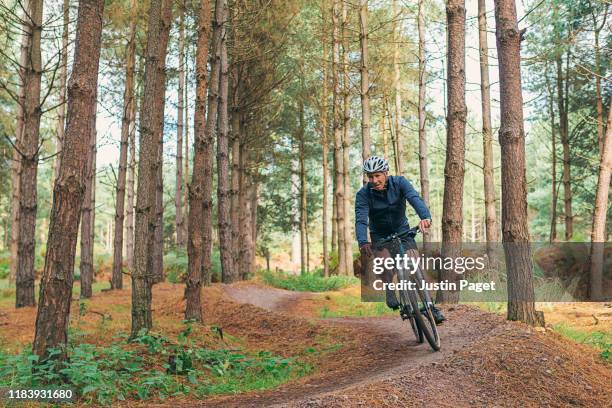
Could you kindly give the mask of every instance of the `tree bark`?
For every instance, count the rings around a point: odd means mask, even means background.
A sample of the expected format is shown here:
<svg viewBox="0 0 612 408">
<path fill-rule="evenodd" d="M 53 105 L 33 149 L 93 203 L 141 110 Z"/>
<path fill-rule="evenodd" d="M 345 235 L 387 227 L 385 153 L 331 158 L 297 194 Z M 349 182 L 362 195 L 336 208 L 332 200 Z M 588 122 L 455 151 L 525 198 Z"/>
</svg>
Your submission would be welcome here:
<svg viewBox="0 0 612 408">
<path fill-rule="evenodd" d="M 448 91 L 447 112 L 447 139 L 442 224 L 442 257 L 457 258 L 461 253 L 461 246 L 463 223 L 463 197 L 464 175 L 465 145 L 465 127 L 467 111 L 465 103 L 465 9 L 463 0 L 448 0 L 446 10 L 448 35 L 447 60 L 447 87 Z M 450 290 L 439 290 L 437 294 L 437 302 L 450 303 L 457 303 L 459 299 L 459 292 Z M 457 282 L 457 274 L 451 270 L 443 270 L 440 274 L 440 281 Z"/>
<path fill-rule="evenodd" d="M 174 0 L 164 0 L 162 7 L 162 21 L 160 33 L 160 41 L 159 45 L 160 49 L 159 69 L 161 74 L 161 82 L 157 84 L 156 95 L 154 101 L 156 106 L 154 111 L 156 116 L 154 132 L 158 143 L 158 150 L 156 168 L 155 205 L 154 238 L 152 263 L 153 283 L 163 282 L 165 278 L 163 263 L 163 214 L 164 210 L 163 199 L 163 146 L 164 117 L 166 85 L 166 55 L 172 21 L 172 12 Z"/>
<path fill-rule="evenodd" d="M 604 245 L 606 241 L 606 215 L 608 207 L 608 199 L 612 169 L 612 109 L 609 109 L 607 125 L 607 130 L 603 142 L 599 170 L 592 224 L 590 256 L 590 291 L 589 289 L 590 300 L 597 301 L 602 300 L 602 294 L 604 259 Z"/>
<path fill-rule="evenodd" d="M 203 280 L 210 279 L 211 255 L 212 178 L 213 135 L 206 132 L 210 123 L 215 123 L 216 109 L 209 105 L 208 123 L 206 124 L 207 62 L 210 33 L 211 9 L 209 0 L 201 0 L 199 13 L 196 58 L 196 105 L 194 115 L 194 159 L 192 179 L 188 188 L 189 196 L 189 209 L 187 217 L 188 231 L 187 239 L 188 267 L 185 294 L 186 305 L 185 314 L 185 320 L 202 321 L 201 298 L 201 288 Z M 216 88 L 218 84 L 219 65 L 215 57 L 211 62 L 211 76 L 209 102 L 216 106 Z M 218 40 L 216 34 L 212 47 L 215 51 Z"/>
<path fill-rule="evenodd" d="M 551 223 L 549 241 L 552 243 L 557 240 L 557 199 L 558 195 L 557 182 L 557 171 L 556 166 L 557 162 L 556 147 L 556 127 L 554 117 L 554 94 L 549 81 L 548 72 L 546 72 L 546 84 L 549 102 L 548 104 L 549 114 L 551 122 L 550 124 L 551 128 L 551 160 L 552 164 L 551 175 L 552 178 L 551 183 L 552 192 L 551 209 Z"/>
<path fill-rule="evenodd" d="M 487 28 L 486 15 L 486 7 L 485 0 L 478 0 L 479 51 L 480 55 L 481 95 L 482 116 L 483 156 L 485 216 L 486 236 L 488 261 L 490 265 L 495 265 L 496 261 L 495 256 L 494 244 L 499 241 L 495 202 L 496 202 L 493 163 L 492 132 L 491 118 L 489 69 L 488 56 Z"/>
<path fill-rule="evenodd" d="M 328 86 L 329 76 L 327 59 L 328 57 L 328 50 L 327 37 L 324 33 L 322 37 L 323 56 L 322 60 L 323 68 L 322 100 L 319 106 L 319 114 L 321 126 L 322 159 L 323 173 L 322 220 L 322 233 L 323 255 L 323 270 L 325 278 L 329 276 L 329 263 L 328 240 L 328 201 L 329 165 L 328 161 L 329 149 L 327 137 L 328 125 Z M 327 23 L 327 15 L 324 2 L 322 9 L 324 14 L 323 22 Z"/>
<path fill-rule="evenodd" d="M 301 97 L 298 97 L 298 127 L 297 132 L 299 147 L 299 169 L 300 191 L 300 215 L 299 219 L 300 223 L 300 250 L 301 260 L 300 264 L 301 268 L 301 275 L 308 271 L 308 266 L 306 262 L 306 235 L 307 221 L 306 217 L 307 205 L 306 177 L 305 160 L 305 140 L 304 105 Z"/>
<path fill-rule="evenodd" d="M 529 236 L 527 214 L 527 199 L 525 165 L 525 138 L 523 126 L 523 104 L 520 65 L 520 50 L 521 34 L 518 27 L 514 0 L 495 0 L 496 35 L 500 76 L 500 85 L 501 121 L 499 135 L 502 153 L 502 224 L 504 249 L 507 268 L 508 294 L 508 319 L 521 321 L 531 325 L 543 324 L 535 309 L 532 270 L 531 250 L 529 244 Z"/>
<path fill-rule="evenodd" d="M 419 165 L 420 173 L 421 195 L 428 208 L 430 203 L 428 165 L 428 146 L 426 134 L 426 66 L 425 33 L 425 19 L 423 7 L 423 0 L 418 0 L 418 11 L 417 24 L 419 40 L 418 51 L 419 60 L 418 75 L 419 79 L 418 116 L 419 152 Z M 425 254 L 429 253 L 431 237 L 429 231 L 423 231 L 423 250 Z"/>
<path fill-rule="evenodd" d="M 29 0 L 27 7 L 26 23 L 29 27 L 27 33 L 29 37 L 26 63 L 22 70 L 23 104 L 23 117 L 22 132 L 18 141 L 17 147 L 20 153 L 19 202 L 19 210 L 16 280 L 16 307 L 35 306 L 34 288 L 35 234 L 37 206 L 37 180 L 39 149 L 39 137 L 41 113 L 40 99 L 42 70 L 41 57 L 41 39 L 43 8 L 43 0 Z"/>
<path fill-rule="evenodd" d="M 58 178 L 55 182 L 45 263 L 42 277 L 33 348 L 33 353 L 44 358 L 47 357 L 47 349 L 67 345 L 67 332 L 72 294 L 74 263 L 79 222 L 86 181 L 86 163 L 82 158 L 87 157 L 90 147 L 88 138 L 82 137 L 89 134 L 96 107 L 96 96 L 104 0 L 81 0 L 79 4 L 73 67 L 68 89 L 67 123 Z M 59 358 L 66 358 L 63 353 Z"/>
<path fill-rule="evenodd" d="M 127 199 L 126 222 L 126 256 L 128 269 L 130 274 L 134 271 L 134 211 L 135 189 L 136 152 L 136 142 L 135 138 L 136 128 L 136 122 L 137 102 L 134 97 L 134 102 L 131 107 L 132 111 L 131 116 L 129 139 L 129 153 L 130 157 L 127 178 Z"/>
<path fill-rule="evenodd" d="M 183 165 L 182 161 L 183 143 L 184 103 L 187 99 L 184 99 L 185 67 L 186 61 L 184 47 L 185 49 L 185 28 L 184 24 L 185 2 L 180 3 L 179 28 L 179 50 L 178 95 L 177 118 L 177 136 L 176 159 L 176 176 L 175 199 L 175 218 L 176 246 L 181 247 L 185 246 L 184 227 L 183 204 L 182 200 L 183 198 Z"/>
<path fill-rule="evenodd" d="M 60 160 L 65 127 L 66 95 L 67 72 L 68 60 L 69 25 L 69 0 L 63 0 L 63 6 L 62 10 L 63 18 L 62 44 L 59 80 L 59 99 L 58 114 L 56 130 L 56 155 L 54 159 L 54 175 L 52 183 L 53 184 L 57 178 L 59 173 Z"/>
<path fill-rule="evenodd" d="M 134 243 L 134 270 L 131 275 L 132 283 L 132 311 L 131 338 L 137 336 L 140 331 L 150 329 L 152 325 L 151 302 L 151 290 L 154 278 L 153 274 L 154 236 L 156 217 L 156 192 L 157 170 L 159 150 L 159 137 L 157 130 L 159 117 L 156 100 L 159 94 L 157 90 L 160 84 L 164 84 L 165 76 L 160 62 L 165 53 L 160 46 L 162 27 L 162 3 L 169 0 L 152 0 L 149 9 L 145 67 L 144 92 L 141 106 L 140 121 L 140 149 L 138 165 L 138 173 Z"/>
<path fill-rule="evenodd" d="M 134 110 L 132 105 L 135 103 L 134 96 L 134 77 L 135 55 L 135 36 L 137 20 L 137 5 L 136 0 L 131 0 L 130 22 L 129 35 L 126 50 L 126 79 L 124 91 L 124 109 L 122 123 L 120 147 L 119 170 L 117 184 L 115 214 L 115 224 L 113 254 L 113 261 L 111 283 L 111 289 L 121 289 L 122 285 L 123 243 L 125 191 L 129 137 L 130 127 L 134 119 L 132 116 Z"/>
<path fill-rule="evenodd" d="M 81 212 L 81 240 L 80 244 L 81 248 L 80 255 L 80 298 L 90 298 L 92 295 L 92 285 L 94 273 L 93 264 L 93 260 L 94 250 L 93 246 L 94 240 L 94 203 L 96 166 L 95 164 L 96 144 L 97 135 L 95 126 L 96 118 L 95 111 L 90 126 L 89 140 L 90 148 L 87 158 L 87 181 L 84 200 Z"/>
<path fill-rule="evenodd" d="M 221 53 L 220 64 L 218 125 L 217 146 L 217 176 L 218 214 L 219 246 L 221 262 L 222 279 L 223 283 L 231 283 L 237 278 L 233 263 L 232 251 L 231 221 L 229 212 L 230 208 L 229 164 L 228 127 L 228 69 L 226 33 L 226 24 L 228 13 L 226 0 L 216 0 L 216 24 L 220 25 L 221 29 L 220 49 Z"/>
<path fill-rule="evenodd" d="M 18 263 L 19 230 L 20 220 L 20 185 L 21 163 L 21 154 L 17 149 L 13 149 L 11 169 L 11 179 L 12 183 L 11 196 L 11 241 L 10 248 L 11 258 L 9 277 L 9 283 L 15 283 L 16 279 Z M 22 81 L 22 85 L 18 89 L 17 115 L 15 129 L 15 145 L 20 146 L 23 133 L 25 98 L 25 88 Z M 20 47 L 19 74 L 20 78 L 25 78 L 25 68 L 28 63 L 28 59 L 31 35 L 30 25 L 24 23 L 22 27 L 23 33 Z M 25 22 L 27 18 L 26 13 L 29 6 L 29 0 L 25 0 L 22 4 L 24 14 L 22 17 Z"/>
<path fill-rule="evenodd" d="M 346 275 L 353 275 L 353 253 L 352 249 L 353 245 L 353 237 L 350 219 L 351 209 L 350 174 L 350 160 L 349 156 L 350 144 L 349 132 L 350 120 L 350 97 L 349 66 L 349 62 L 348 19 L 348 10 L 346 1 L 342 1 L 342 60 L 343 82 L 342 86 L 343 102 L 343 110 L 342 115 L 344 123 L 342 129 L 342 141 L 343 171 L 342 176 L 344 184 L 344 190 L 343 194 L 344 202 L 344 218 L 345 270 Z"/>
<path fill-rule="evenodd" d="M 556 60 L 557 70 L 557 84 L 560 136 L 563 152 L 563 170 L 562 175 L 564 190 L 564 208 L 565 230 L 565 240 L 571 239 L 573 227 L 572 220 L 572 213 L 571 204 L 572 198 L 570 174 L 571 174 L 570 161 L 570 150 L 568 136 L 568 129 L 567 94 L 564 89 L 568 79 L 563 77 L 563 72 L 561 56 L 559 55 Z"/>
<path fill-rule="evenodd" d="M 359 15 L 360 27 L 361 62 L 360 72 L 361 80 L 361 97 L 362 119 L 361 123 L 362 137 L 362 159 L 365 161 L 371 154 L 370 143 L 370 108 L 369 87 L 368 40 L 368 0 L 361 0 Z M 364 184 L 368 182 L 364 175 Z"/>
<path fill-rule="evenodd" d="M 345 223 L 344 176 L 344 163 L 342 151 L 343 143 L 343 123 L 341 123 L 340 110 L 340 100 L 342 91 L 340 86 L 339 75 L 339 62 L 340 44 L 338 24 L 338 0 L 333 0 L 332 16 L 333 28 L 332 42 L 333 46 L 332 55 L 333 107 L 334 133 L 334 188 L 336 225 L 338 260 L 338 275 L 347 275 L 346 264 L 346 248 Z"/>
</svg>

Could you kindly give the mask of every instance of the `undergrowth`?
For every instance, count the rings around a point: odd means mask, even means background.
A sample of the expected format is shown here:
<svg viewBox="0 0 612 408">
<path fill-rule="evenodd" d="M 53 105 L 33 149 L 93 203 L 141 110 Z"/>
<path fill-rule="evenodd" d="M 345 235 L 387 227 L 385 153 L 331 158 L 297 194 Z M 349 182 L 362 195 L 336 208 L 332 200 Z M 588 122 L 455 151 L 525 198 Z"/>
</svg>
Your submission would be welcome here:
<svg viewBox="0 0 612 408">
<path fill-rule="evenodd" d="M 110 405 L 117 400 L 145 400 L 153 398 L 164 399 L 171 396 L 187 395 L 200 398 L 206 395 L 232 393 L 273 388 L 284 382 L 307 374 L 313 367 L 297 361 L 297 357 L 287 358 L 276 356 L 266 351 L 250 353 L 235 349 L 223 349 L 215 350 L 197 346 L 188 337 L 191 332 L 191 326 L 187 325 L 186 329 L 179 335 L 177 343 L 161 335 L 143 332 L 131 341 L 127 341 L 127 335 L 122 335 L 110 346 L 100 346 L 84 343 L 67 346 L 69 362 L 61 362 L 53 358 L 61 353 L 61 349 L 49 349 L 50 358 L 43 362 L 26 347 L 22 354 L 12 355 L 0 352 L 0 387 L 31 388 L 53 385 L 73 388 L 78 398 L 79 403 Z"/>
<path fill-rule="evenodd" d="M 611 362 L 612 360 L 612 333 L 599 331 L 585 331 L 574 328 L 565 324 L 558 324 L 553 326 L 553 329 L 560 334 L 576 342 L 588 345 L 600 351 L 601 351 L 600 356 L 604 361 Z"/>
<path fill-rule="evenodd" d="M 359 279 L 355 277 L 333 275 L 335 276 L 325 277 L 319 272 L 313 272 L 296 275 L 292 275 L 282 272 L 261 271 L 261 275 L 265 283 L 275 287 L 295 291 L 299 291 L 320 292 L 338 290 L 353 284 L 359 283 Z"/>
</svg>

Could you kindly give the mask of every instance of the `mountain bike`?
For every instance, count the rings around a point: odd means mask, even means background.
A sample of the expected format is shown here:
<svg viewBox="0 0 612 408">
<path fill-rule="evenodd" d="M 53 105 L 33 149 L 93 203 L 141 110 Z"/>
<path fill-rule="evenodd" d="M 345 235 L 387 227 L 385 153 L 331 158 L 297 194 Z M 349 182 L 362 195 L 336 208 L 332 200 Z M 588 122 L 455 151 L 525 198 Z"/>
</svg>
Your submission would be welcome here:
<svg viewBox="0 0 612 408">
<path fill-rule="evenodd" d="M 402 320 L 408 320 L 418 343 L 423 343 L 426 338 L 432 349 L 436 351 L 440 350 L 440 339 L 434 319 L 432 310 L 434 306 L 428 291 L 422 288 L 422 284 L 425 280 L 424 276 L 419 267 L 415 265 L 414 271 L 408 271 L 403 268 L 403 262 L 396 266 L 398 282 L 413 282 L 413 289 L 406 288 L 396 291 L 399 292 L 400 314 Z M 381 247 L 387 244 L 396 244 L 399 248 L 399 255 L 403 258 L 405 251 L 401 238 L 396 233 L 376 242 L 377 246 Z M 419 233 L 419 227 L 417 226 L 408 231 L 408 235 L 413 238 Z"/>
</svg>

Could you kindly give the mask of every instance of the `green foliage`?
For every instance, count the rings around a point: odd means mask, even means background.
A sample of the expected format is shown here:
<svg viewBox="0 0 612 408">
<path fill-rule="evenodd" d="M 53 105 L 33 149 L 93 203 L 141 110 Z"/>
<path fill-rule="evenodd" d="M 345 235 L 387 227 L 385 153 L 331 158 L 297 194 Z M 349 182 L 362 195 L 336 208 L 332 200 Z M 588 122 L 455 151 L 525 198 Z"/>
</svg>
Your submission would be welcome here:
<svg viewBox="0 0 612 408">
<path fill-rule="evenodd" d="M 4 252 L 0 252 L 0 279 L 6 279 L 8 276 L 10 272 L 10 261 L 9 254 L 10 253 L 2 251 Z"/>
<path fill-rule="evenodd" d="M 164 267 L 167 280 L 172 283 L 177 283 L 184 282 L 187 274 L 188 266 L 188 259 L 186 251 L 184 248 L 175 248 L 164 255 Z M 211 261 L 212 275 L 217 277 L 217 281 L 220 281 L 221 277 L 220 255 L 218 249 L 213 249 L 212 254 Z"/>
<path fill-rule="evenodd" d="M 612 334 L 608 332 L 594 331 L 585 331 L 574 328 L 565 324 L 558 324 L 552 327 L 553 329 L 562 335 L 576 342 L 588 345 L 601 351 L 600 356 L 604 361 L 610 362 L 612 355 Z"/>
<path fill-rule="evenodd" d="M 345 287 L 359 282 L 358 278 L 345 276 L 331 276 L 327 278 L 323 277 L 320 271 L 296 275 L 292 275 L 282 272 L 278 273 L 263 271 L 261 273 L 262 277 L 266 283 L 272 286 L 289 290 L 298 291 L 323 292 L 341 289 Z"/>
<path fill-rule="evenodd" d="M 193 345 L 188 337 L 191 332 L 191 326 L 187 325 L 185 330 L 179 335 L 177 344 L 165 337 L 142 332 L 129 344 L 123 339 L 106 347 L 86 343 L 68 346 L 69 362 L 63 363 L 54 358 L 62 352 L 58 349 L 49 350 L 51 358 L 39 363 L 38 356 L 30 354 L 30 348 L 18 355 L 10 355 L 0 352 L 0 387 L 11 387 L 66 386 L 75 390 L 79 401 L 86 404 L 96 403 L 109 406 L 117 400 L 135 399 L 144 400 L 157 397 L 163 399 L 170 396 L 185 395 L 200 396 L 223 393 L 232 393 L 270 388 L 311 371 L 311 367 L 299 362 L 294 358 L 282 358 L 265 351 L 249 353 L 238 350 L 213 350 Z"/>
</svg>

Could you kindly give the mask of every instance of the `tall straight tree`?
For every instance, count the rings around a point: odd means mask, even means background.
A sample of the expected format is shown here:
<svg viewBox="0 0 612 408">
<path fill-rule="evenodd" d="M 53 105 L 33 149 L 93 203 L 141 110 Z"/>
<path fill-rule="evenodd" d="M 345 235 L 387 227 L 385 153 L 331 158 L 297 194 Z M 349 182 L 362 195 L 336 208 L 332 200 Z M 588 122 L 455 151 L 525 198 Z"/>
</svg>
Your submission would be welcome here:
<svg viewBox="0 0 612 408">
<path fill-rule="evenodd" d="M 31 306 L 35 305 L 34 290 L 35 231 L 36 227 L 37 199 L 37 181 L 39 150 L 39 138 L 41 114 L 41 81 L 42 73 L 41 50 L 41 40 L 43 9 L 43 0 L 30 0 L 27 4 L 25 23 L 29 26 L 26 32 L 29 37 L 26 62 L 22 70 L 23 104 L 22 110 L 23 116 L 22 132 L 16 146 L 20 156 L 19 198 L 18 233 L 16 280 L 16 307 Z"/>
<path fill-rule="evenodd" d="M 343 100 L 342 113 L 343 122 L 342 129 L 342 142 L 343 170 L 342 177 L 344 184 L 344 213 L 345 217 L 344 221 L 345 267 L 345 272 L 348 276 L 353 274 L 353 237 L 350 220 L 350 214 L 353 212 L 351 207 L 350 178 L 350 159 L 349 155 L 350 145 L 350 137 L 349 133 L 350 123 L 350 99 L 351 93 L 350 88 L 349 65 L 349 20 L 347 2 L 342 0 L 342 71 L 343 75 L 342 88 L 342 100 Z"/>
<path fill-rule="evenodd" d="M 607 130 L 603 141 L 600 158 L 599 170 L 592 224 L 590 256 L 590 288 L 589 292 L 591 300 L 601 300 L 602 294 L 602 280 L 604 264 L 604 244 L 606 241 L 605 230 L 606 232 L 606 215 L 608 207 L 608 199 L 612 169 L 612 109 L 609 109 L 607 125 Z"/>
<path fill-rule="evenodd" d="M 322 233 L 323 255 L 323 269 L 325 278 L 329 276 L 328 227 L 328 200 L 329 168 L 328 157 L 329 153 L 328 138 L 328 87 L 329 78 L 328 61 L 328 41 L 325 29 L 323 27 L 322 38 L 322 50 L 323 54 L 322 59 L 323 73 L 322 96 L 322 100 L 319 104 L 319 116 L 321 132 L 323 177 L 322 212 Z M 324 23 L 327 23 L 327 0 L 323 0 L 321 9 Z"/>
<path fill-rule="evenodd" d="M 419 145 L 419 164 L 420 174 L 421 194 L 425 203 L 429 206 L 429 182 L 428 159 L 428 146 L 426 132 L 426 67 L 425 32 L 425 12 L 423 4 L 425 0 L 418 0 L 418 7 L 417 23 L 418 33 L 418 63 L 418 88 L 419 92 L 418 103 L 418 123 Z M 423 237 L 424 250 L 427 254 L 429 250 L 430 235 L 429 231 L 423 231 Z"/>
<path fill-rule="evenodd" d="M 208 47 L 211 31 L 210 23 L 211 12 L 209 0 L 201 0 L 197 32 L 198 32 L 196 54 L 196 103 L 194 115 L 194 162 L 191 182 L 188 189 L 189 194 L 188 229 L 187 241 L 188 267 L 185 294 L 186 303 L 185 316 L 186 320 L 202 321 L 201 298 L 201 291 L 202 281 L 206 282 L 206 276 L 210 276 L 212 229 L 212 193 L 213 171 L 212 164 L 214 141 L 212 133 L 206 133 L 207 123 L 206 118 L 207 68 Z M 218 84 L 219 68 L 218 60 L 214 58 L 211 62 L 211 75 L 209 100 L 215 107 L 214 112 L 210 106 L 208 121 L 214 123 L 216 116 L 216 97 Z M 213 42 L 213 51 L 218 41 L 216 38 Z"/>
<path fill-rule="evenodd" d="M 495 262 L 494 247 L 493 243 L 498 242 L 498 238 L 495 201 L 495 190 L 493 168 L 492 131 L 491 121 L 490 90 L 488 54 L 486 10 L 485 0 L 478 0 L 479 53 L 480 65 L 481 87 L 482 124 L 483 146 L 484 199 L 485 205 L 485 220 L 487 248 L 487 253 L 490 264 Z"/>
<path fill-rule="evenodd" d="M 362 119 L 361 123 L 362 137 L 362 159 L 365 161 L 370 155 L 370 99 L 369 86 L 368 41 L 368 0 L 361 0 L 359 13 L 360 31 L 361 59 L 360 73 L 361 83 L 361 90 L 360 95 L 361 99 Z M 364 177 L 364 183 L 367 182 Z"/>
<path fill-rule="evenodd" d="M 219 103 L 218 109 L 217 156 L 217 175 L 218 217 L 219 247 L 221 262 L 222 281 L 229 284 L 237 277 L 233 268 L 232 249 L 231 221 L 229 212 L 230 206 L 229 165 L 229 159 L 228 88 L 229 84 L 226 30 L 226 24 L 228 13 L 226 0 L 217 0 L 215 10 L 215 23 L 221 27 L 220 50 Z"/>
<path fill-rule="evenodd" d="M 453 258 L 460 256 L 463 224 L 463 197 L 465 153 L 465 128 L 467 112 L 465 101 L 465 11 L 464 0 L 448 0 L 446 8 L 447 24 L 447 119 L 447 137 L 442 224 L 442 256 Z M 437 294 L 437 301 L 447 303 L 457 303 L 459 299 L 459 292 L 450 290 L 439 290 Z M 452 282 L 456 281 L 457 275 L 453 270 L 441 270 L 439 280 Z"/>
<path fill-rule="evenodd" d="M 523 124 L 523 102 L 521 86 L 520 53 L 521 33 L 518 28 L 515 4 L 514 0 L 495 0 L 496 37 L 499 63 L 501 117 L 499 136 L 502 153 L 502 226 L 504 249 L 507 268 L 508 294 L 508 319 L 521 321 L 531 325 L 542 324 L 535 310 L 531 254 L 529 243 L 525 162 L 525 138 Z"/>
<path fill-rule="evenodd" d="M 562 145 L 563 157 L 562 179 L 564 190 L 564 208 L 565 230 L 565 240 L 571 239 L 573 232 L 572 199 L 571 182 L 571 170 L 570 155 L 569 134 L 568 93 L 568 85 L 569 81 L 567 68 L 565 76 L 563 74 L 563 67 L 562 56 L 558 55 L 556 60 L 557 72 L 557 84 L 559 119 L 560 140 Z"/>
<path fill-rule="evenodd" d="M 401 24 L 400 13 L 398 10 L 397 0 L 392 0 L 393 37 L 393 65 L 394 71 L 393 82 L 394 96 L 395 94 L 394 114 L 393 116 L 394 120 L 392 133 L 395 135 L 396 165 L 396 172 L 399 176 L 403 174 L 403 142 L 401 125 L 402 111 L 401 86 L 400 57 Z"/>
<path fill-rule="evenodd" d="M 182 248 L 185 244 L 185 234 L 183 210 L 183 162 L 183 141 L 184 131 L 183 127 L 184 111 L 184 100 L 185 66 L 186 62 L 185 55 L 185 25 L 184 21 L 185 11 L 185 2 L 180 3 L 179 16 L 179 55 L 178 84 L 177 125 L 176 167 L 175 208 L 175 215 L 176 245 Z"/>
<path fill-rule="evenodd" d="M 9 276 L 9 282 L 15 282 L 17 273 L 18 261 L 19 232 L 20 218 L 20 185 L 21 163 L 21 153 L 18 149 L 14 149 L 13 153 L 11 169 L 11 181 L 12 185 L 11 198 L 11 233 L 10 256 L 11 262 Z M 25 78 L 25 68 L 28 63 L 31 38 L 31 27 L 27 22 L 27 10 L 30 3 L 26 0 L 21 5 L 23 13 L 22 38 L 21 36 L 19 67 L 18 66 L 19 78 Z M 15 128 L 15 145 L 20 146 L 23 133 L 25 98 L 25 88 L 22 80 L 22 85 L 18 89 L 17 118 Z"/>
<path fill-rule="evenodd" d="M 57 178 L 59 171 L 60 161 L 63 137 L 65 128 L 66 92 L 68 57 L 69 27 L 69 11 L 70 4 L 69 0 L 63 0 L 63 6 L 62 10 L 63 18 L 62 41 L 59 90 L 58 113 L 56 133 L 56 155 L 54 159 L 54 174 L 52 184 Z"/>
<path fill-rule="evenodd" d="M 67 344 L 67 336 L 73 281 L 74 262 L 81 207 L 85 190 L 86 174 L 86 163 L 82 158 L 87 156 L 90 147 L 88 138 L 82 136 L 89 134 L 96 106 L 96 96 L 104 4 L 104 0 L 80 0 L 79 4 L 73 67 L 68 89 L 67 123 L 58 178 L 55 182 L 46 255 L 41 284 L 33 347 L 33 353 L 39 356 L 46 356 L 48 348 L 55 348 Z"/>
<path fill-rule="evenodd" d="M 134 111 L 133 106 L 135 103 L 134 91 L 135 61 L 135 38 L 137 19 L 137 11 L 138 9 L 136 0 L 131 0 L 130 13 L 130 22 L 127 46 L 126 47 L 126 76 L 124 92 L 124 99 L 120 146 L 119 169 L 117 181 L 115 213 L 115 223 L 113 253 L 113 261 L 111 283 L 111 289 L 122 289 L 123 239 L 123 234 L 125 195 L 127 170 L 128 150 L 130 127 L 134 119 L 132 115 Z"/>
<path fill-rule="evenodd" d="M 159 142 L 156 130 L 160 114 L 156 111 L 160 104 L 154 99 L 159 96 L 158 87 L 165 82 L 165 76 L 160 61 L 166 50 L 161 50 L 162 14 L 162 3 L 170 0 L 152 0 L 149 9 L 145 67 L 144 92 L 141 105 L 140 122 L 140 151 L 138 165 L 138 173 L 134 243 L 134 270 L 131 275 L 132 283 L 132 312 L 131 337 L 136 336 L 142 329 L 149 330 L 152 325 L 151 302 L 151 290 L 154 278 L 152 273 L 153 261 L 153 248 L 155 239 L 156 203 L 156 188 L 158 169 Z"/>
<path fill-rule="evenodd" d="M 94 228 L 95 206 L 95 182 L 96 166 L 95 162 L 97 137 L 95 125 L 96 119 L 95 111 L 90 126 L 89 137 L 90 149 L 87 156 L 87 177 L 85 195 L 83 202 L 81 213 L 81 224 L 80 245 L 81 249 L 80 258 L 80 298 L 90 298 L 92 295 L 92 286 L 94 274 L 93 264 L 94 248 Z"/>
<path fill-rule="evenodd" d="M 166 58 L 167 48 L 172 20 L 172 15 L 174 0 L 164 0 L 162 7 L 162 15 L 161 28 L 159 38 L 159 47 L 160 51 L 158 64 L 161 77 L 156 89 L 154 101 L 155 106 L 154 111 L 155 119 L 153 131 L 158 144 L 158 150 L 156 162 L 155 208 L 154 225 L 154 237 L 152 263 L 153 283 L 161 282 L 165 279 L 163 265 L 163 214 L 164 210 L 163 199 L 163 144 L 164 116 L 166 85 Z"/>
<path fill-rule="evenodd" d="M 341 121 L 341 110 L 340 102 L 342 92 L 339 79 L 340 63 L 339 59 L 340 55 L 340 38 L 338 18 L 339 10 L 338 0 L 333 0 L 332 13 L 332 77 L 333 91 L 332 104 L 333 120 L 334 142 L 334 183 L 335 213 L 338 259 L 338 275 L 344 275 L 348 274 L 346 267 L 346 247 L 345 242 L 348 237 L 345 236 L 345 226 L 346 218 L 344 201 L 344 162 L 342 153 L 343 139 L 343 121 Z"/>
<path fill-rule="evenodd" d="M 137 99 L 135 99 L 132 105 L 132 112 L 131 117 L 132 121 L 130 125 L 129 142 L 129 162 L 127 176 L 127 197 L 126 222 L 126 257 L 128 269 L 131 275 L 134 268 L 134 212 L 135 190 L 136 153 L 136 138 L 135 140 L 136 126 Z"/>
</svg>

